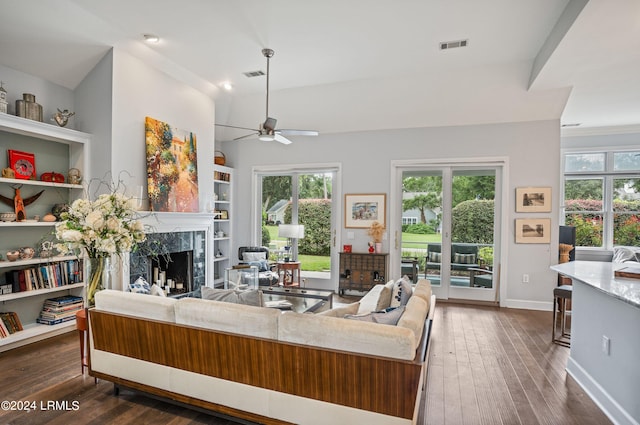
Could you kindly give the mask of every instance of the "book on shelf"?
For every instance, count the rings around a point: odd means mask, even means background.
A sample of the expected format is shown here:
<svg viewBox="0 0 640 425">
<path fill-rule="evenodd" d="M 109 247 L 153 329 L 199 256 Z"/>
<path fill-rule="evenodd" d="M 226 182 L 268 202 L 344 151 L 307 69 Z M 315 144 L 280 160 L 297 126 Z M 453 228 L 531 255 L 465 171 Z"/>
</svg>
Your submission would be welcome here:
<svg viewBox="0 0 640 425">
<path fill-rule="evenodd" d="M 84 302 L 82 297 L 70 295 L 66 295 L 47 299 L 43 302 L 43 307 L 37 320 L 38 323 L 49 325 L 60 323 L 74 319 L 77 312 L 84 307 Z"/>
<path fill-rule="evenodd" d="M 58 319 L 54 319 L 48 320 L 50 319 L 37 318 L 35 322 L 46 325 L 53 325 L 73 320 L 75 319 L 75 315 L 67 317 Z"/>
<path fill-rule="evenodd" d="M 57 297 L 49 298 L 44 301 L 44 305 L 47 306 L 54 307 L 71 304 L 82 303 L 84 298 L 78 296 L 70 295 L 64 295 Z"/>
<path fill-rule="evenodd" d="M 0 312 L 0 338 L 3 338 L 15 333 L 23 330 L 23 327 L 19 318 L 16 312 Z"/>
<path fill-rule="evenodd" d="M 82 260 L 73 259 L 40 264 L 35 266 L 22 269 L 10 270 L 5 273 L 5 277 L 7 284 L 12 284 L 12 292 L 21 292 L 42 289 L 49 289 L 82 282 Z"/>
</svg>

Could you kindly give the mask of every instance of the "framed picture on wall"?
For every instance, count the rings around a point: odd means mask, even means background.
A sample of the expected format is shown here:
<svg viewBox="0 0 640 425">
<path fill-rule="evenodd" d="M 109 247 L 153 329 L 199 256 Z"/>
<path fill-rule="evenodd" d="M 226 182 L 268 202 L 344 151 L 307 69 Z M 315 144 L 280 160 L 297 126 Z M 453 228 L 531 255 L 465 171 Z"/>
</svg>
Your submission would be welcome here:
<svg viewBox="0 0 640 425">
<path fill-rule="evenodd" d="M 345 194 L 345 228 L 368 228 L 376 221 L 386 228 L 386 194 Z"/>
<path fill-rule="evenodd" d="M 551 212 L 551 187 L 522 187 L 520 188 L 516 188 L 516 212 Z"/>
<path fill-rule="evenodd" d="M 550 243 L 551 221 L 549 218 L 529 218 L 525 219 L 515 219 L 515 243 L 526 243 L 530 244 L 539 243 L 543 244 Z"/>
</svg>

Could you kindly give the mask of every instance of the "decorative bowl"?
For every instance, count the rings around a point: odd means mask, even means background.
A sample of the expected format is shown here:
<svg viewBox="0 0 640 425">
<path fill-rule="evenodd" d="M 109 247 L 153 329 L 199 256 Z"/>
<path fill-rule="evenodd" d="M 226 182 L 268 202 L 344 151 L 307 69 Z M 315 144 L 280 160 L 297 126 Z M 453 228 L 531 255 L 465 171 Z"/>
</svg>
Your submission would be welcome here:
<svg viewBox="0 0 640 425">
<path fill-rule="evenodd" d="M 15 221 L 16 217 L 16 214 L 13 212 L 6 212 L 4 213 L 0 213 L 0 220 L 6 222 L 10 222 Z"/>
<path fill-rule="evenodd" d="M 20 257 L 20 255 L 19 251 L 8 251 L 6 254 L 7 259 L 10 261 L 15 261 L 19 259 Z"/>
</svg>

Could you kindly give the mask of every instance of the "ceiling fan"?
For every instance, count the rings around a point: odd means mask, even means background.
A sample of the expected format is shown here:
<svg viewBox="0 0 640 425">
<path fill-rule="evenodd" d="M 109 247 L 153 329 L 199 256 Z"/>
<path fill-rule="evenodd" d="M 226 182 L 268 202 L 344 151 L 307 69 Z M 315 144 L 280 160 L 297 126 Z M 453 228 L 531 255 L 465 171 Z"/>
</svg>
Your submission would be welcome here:
<svg viewBox="0 0 640 425">
<path fill-rule="evenodd" d="M 285 144 L 289 144 L 293 143 L 284 135 L 297 136 L 318 136 L 318 131 L 309 130 L 276 129 L 277 120 L 269 116 L 269 70 L 270 60 L 274 54 L 274 50 L 266 48 L 261 50 L 263 55 L 267 60 L 266 85 L 266 118 L 264 122 L 260 124 L 257 130 L 251 128 L 234 126 L 219 124 L 215 126 L 253 131 L 253 133 L 235 138 L 234 140 L 239 140 L 257 135 L 260 141 L 276 141 Z"/>
</svg>

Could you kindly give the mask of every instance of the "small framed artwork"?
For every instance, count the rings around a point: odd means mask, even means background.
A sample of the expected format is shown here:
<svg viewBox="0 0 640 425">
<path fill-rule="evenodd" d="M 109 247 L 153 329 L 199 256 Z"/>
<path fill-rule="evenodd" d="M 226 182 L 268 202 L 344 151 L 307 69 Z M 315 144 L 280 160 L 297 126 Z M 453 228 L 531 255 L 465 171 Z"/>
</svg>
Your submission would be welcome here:
<svg viewBox="0 0 640 425">
<path fill-rule="evenodd" d="M 527 243 L 532 244 L 536 243 L 541 244 L 545 244 L 550 243 L 551 239 L 550 237 L 551 229 L 551 219 L 547 218 L 531 218 L 527 219 L 515 219 L 515 243 Z"/>
<path fill-rule="evenodd" d="M 229 218 L 227 210 L 219 210 L 219 219 L 223 220 L 227 220 Z"/>
<path fill-rule="evenodd" d="M 386 194 L 345 194 L 345 228 L 369 228 L 373 222 L 377 222 L 386 228 Z"/>
<path fill-rule="evenodd" d="M 523 187 L 521 188 L 516 188 L 516 212 L 551 212 L 551 187 Z"/>
</svg>

